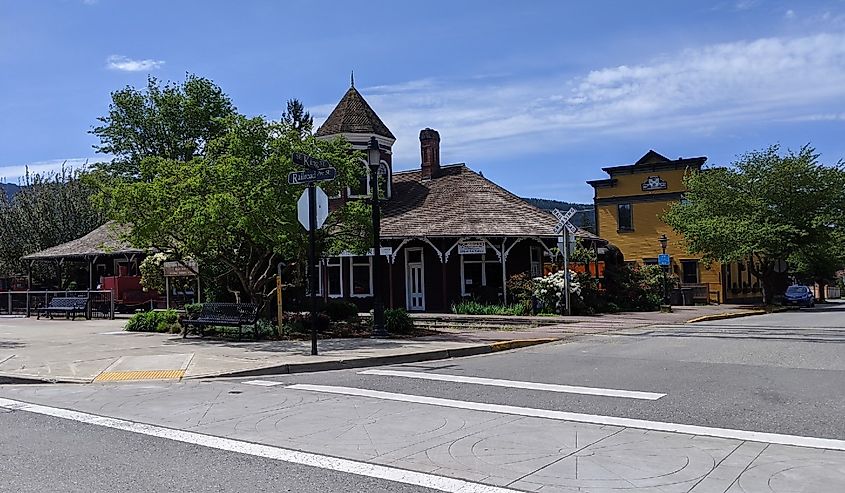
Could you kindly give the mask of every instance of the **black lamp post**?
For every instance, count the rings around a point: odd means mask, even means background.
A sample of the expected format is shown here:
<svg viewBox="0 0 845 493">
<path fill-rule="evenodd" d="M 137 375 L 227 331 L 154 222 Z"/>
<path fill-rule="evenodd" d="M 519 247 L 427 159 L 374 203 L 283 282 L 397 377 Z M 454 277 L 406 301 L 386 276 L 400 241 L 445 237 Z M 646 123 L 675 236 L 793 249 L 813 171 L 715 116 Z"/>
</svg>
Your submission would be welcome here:
<svg viewBox="0 0 845 493">
<path fill-rule="evenodd" d="M 663 296 L 665 305 L 669 305 L 670 301 L 669 299 L 668 284 L 667 273 L 669 266 L 667 265 L 662 266 L 663 274 Z M 659 241 L 663 254 L 665 255 L 668 242 L 668 238 L 665 234 L 661 234 L 658 241 Z"/>
<path fill-rule="evenodd" d="M 388 333 L 384 325 L 384 309 L 381 297 L 381 286 L 380 221 L 380 204 L 378 184 L 378 177 L 381 165 L 381 159 L 378 141 L 375 137 L 371 137 L 368 148 L 368 163 L 370 171 L 370 181 L 373 233 L 373 266 L 372 270 L 373 300 L 373 337 L 387 337 Z"/>
</svg>

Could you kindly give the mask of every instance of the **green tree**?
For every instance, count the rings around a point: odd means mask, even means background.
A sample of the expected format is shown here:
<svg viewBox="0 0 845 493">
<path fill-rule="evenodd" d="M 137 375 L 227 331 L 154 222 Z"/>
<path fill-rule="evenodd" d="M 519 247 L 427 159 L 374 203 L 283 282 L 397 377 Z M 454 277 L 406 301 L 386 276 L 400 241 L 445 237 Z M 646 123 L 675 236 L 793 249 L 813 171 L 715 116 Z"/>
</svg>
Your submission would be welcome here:
<svg viewBox="0 0 845 493">
<path fill-rule="evenodd" d="M 728 168 L 716 168 L 687 173 L 685 199 L 668 210 L 662 219 L 684 237 L 689 252 L 703 255 L 705 262 L 716 261 L 727 263 L 747 259 L 751 272 L 762 282 L 764 303 L 771 303 L 781 260 L 795 263 L 804 252 L 821 252 L 833 230 L 840 230 L 845 212 L 845 170 L 841 162 L 831 167 L 818 163 L 818 156 L 808 144 L 797 152 L 789 151 L 781 155 L 779 146 L 774 145 L 764 150 L 750 152 L 742 156 Z"/>
<path fill-rule="evenodd" d="M 244 298 L 261 304 L 273 291 L 273 282 L 278 262 L 303 259 L 307 243 L 307 234 L 298 222 L 296 204 L 304 187 L 288 185 L 286 179 L 289 172 L 297 170 L 290 159 L 293 152 L 304 152 L 332 163 L 338 170 L 338 179 L 323 185 L 329 196 L 357 181 L 365 170 L 344 140 L 320 141 L 309 135 L 300 139 L 287 124 L 237 115 L 225 119 L 222 134 L 207 143 L 204 155 L 185 160 L 159 156 L 140 159 L 139 180 L 115 180 L 103 173 L 99 174 L 101 188 L 94 198 L 116 221 L 132 225 L 130 242 L 168 252 L 175 258 L 193 258 L 199 263 L 201 273 L 210 271 L 235 280 L 233 289 L 242 293 Z M 331 213 L 329 222 L 320 235 L 320 251 L 359 246 L 358 242 L 368 236 L 349 224 L 342 224 L 346 218 L 359 218 L 367 211 L 361 203 L 351 203 Z"/>
<path fill-rule="evenodd" d="M 282 123 L 302 137 L 311 134 L 313 129 L 313 119 L 309 112 L 306 111 L 303 104 L 297 99 L 292 99 L 287 101 L 286 110 L 282 115 Z"/>
<path fill-rule="evenodd" d="M 845 268 L 845 228 L 830 227 L 829 236 L 818 243 L 818 247 L 801 249 L 789 256 L 789 263 L 792 270 L 799 279 L 806 283 L 814 283 L 818 285 L 818 297 L 820 302 L 825 302 L 825 290 L 827 286 L 836 281 L 837 273 Z"/>
<path fill-rule="evenodd" d="M 105 216 L 90 204 L 89 197 L 93 191 L 81 178 L 84 173 L 63 167 L 60 171 L 41 174 L 26 174 L 17 193 L 10 200 L 4 193 L 0 195 L 0 273 L 11 274 L 20 274 L 26 271 L 26 265 L 21 261 L 21 257 L 83 236 L 106 222 Z"/>
<path fill-rule="evenodd" d="M 169 82 L 163 85 L 154 77 L 149 77 L 144 91 L 128 86 L 112 93 L 108 115 L 98 118 L 101 124 L 90 131 L 100 139 L 100 144 L 95 146 L 96 151 L 114 156 L 112 161 L 98 167 L 116 177 L 133 179 L 139 177 L 141 161 L 146 157 L 157 157 L 185 162 L 204 154 L 207 144 L 224 133 L 226 129 L 225 120 L 235 114 L 235 109 L 227 95 L 210 80 L 189 74 L 183 83 Z"/>
</svg>

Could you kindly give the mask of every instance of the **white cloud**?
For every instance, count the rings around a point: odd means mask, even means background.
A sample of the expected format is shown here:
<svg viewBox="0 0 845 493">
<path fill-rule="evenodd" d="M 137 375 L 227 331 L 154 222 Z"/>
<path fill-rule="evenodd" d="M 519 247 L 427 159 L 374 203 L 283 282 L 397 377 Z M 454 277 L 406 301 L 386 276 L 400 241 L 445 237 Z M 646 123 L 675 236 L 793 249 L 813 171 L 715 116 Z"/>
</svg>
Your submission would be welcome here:
<svg viewBox="0 0 845 493">
<path fill-rule="evenodd" d="M 107 69 L 132 72 L 141 71 L 148 71 L 160 68 L 165 62 L 161 60 L 145 59 L 133 59 L 120 55 L 112 55 L 107 58 Z"/>
<path fill-rule="evenodd" d="M 599 68 L 588 73 L 515 78 L 497 77 L 450 80 L 425 79 L 363 89 L 365 97 L 397 136 L 397 163 L 418 161 L 417 136 L 420 129 L 429 126 L 439 130 L 443 138 L 444 159 L 471 160 L 482 157 L 516 155 L 527 150 L 554 152 L 566 144 L 601 135 L 653 135 L 657 132 L 711 133 L 720 129 L 789 118 L 802 114 L 838 114 L 845 111 L 845 33 L 785 38 L 769 38 L 712 45 L 680 51 L 641 63 Z M 312 108 L 315 116 L 325 118 L 335 103 Z"/>
<path fill-rule="evenodd" d="M 794 11 L 795 10 L 790 9 L 785 12 L 784 17 L 785 18 L 789 20 L 790 20 L 794 19 L 796 15 Z"/>
<path fill-rule="evenodd" d="M 0 165 L 0 182 L 19 184 L 28 171 L 31 174 L 42 174 L 50 172 L 57 172 L 61 170 L 63 166 L 67 169 L 74 170 L 82 169 L 91 164 L 96 162 L 107 161 L 107 159 L 102 157 L 93 157 L 89 158 L 73 158 L 54 160 L 34 162 L 26 164 L 12 164 Z"/>
</svg>

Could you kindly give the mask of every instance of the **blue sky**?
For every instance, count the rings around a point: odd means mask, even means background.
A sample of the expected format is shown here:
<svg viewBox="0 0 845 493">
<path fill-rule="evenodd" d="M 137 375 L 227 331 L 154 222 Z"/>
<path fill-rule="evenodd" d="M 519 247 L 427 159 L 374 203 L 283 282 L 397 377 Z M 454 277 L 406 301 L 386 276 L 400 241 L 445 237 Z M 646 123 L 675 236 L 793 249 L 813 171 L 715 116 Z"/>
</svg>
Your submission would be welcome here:
<svg viewBox="0 0 845 493">
<path fill-rule="evenodd" d="M 350 70 L 355 70 L 356 85 L 398 138 L 393 164 L 397 170 L 419 166 L 418 131 L 427 126 L 441 131 L 443 162 L 463 162 L 519 195 L 590 202 L 593 190 L 584 181 L 604 177 L 600 167 L 632 163 L 651 148 L 670 157 L 708 155 L 710 164 L 727 164 L 742 152 L 775 143 L 795 149 L 810 141 L 830 164 L 845 157 L 845 0 L 810 1 L 717 0 L 712 2 L 682 1 L 373 1 L 369 2 L 313 1 L 134 1 L 100 0 L 0 1 L 0 176 L 15 182 L 26 164 L 36 171 L 97 159 L 89 130 L 107 110 L 110 92 L 128 85 L 141 87 L 149 73 L 164 80 L 182 80 L 186 71 L 207 77 L 222 86 L 242 113 L 279 118 L 287 98 L 300 98 L 320 122 L 348 88 Z"/>
</svg>

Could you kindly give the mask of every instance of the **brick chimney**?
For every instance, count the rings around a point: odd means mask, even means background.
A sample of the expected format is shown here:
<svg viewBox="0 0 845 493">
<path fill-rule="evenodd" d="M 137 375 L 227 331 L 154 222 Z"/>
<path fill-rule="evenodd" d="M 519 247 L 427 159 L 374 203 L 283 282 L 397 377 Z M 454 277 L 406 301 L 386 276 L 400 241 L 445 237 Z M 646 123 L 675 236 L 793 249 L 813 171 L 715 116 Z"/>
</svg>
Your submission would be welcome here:
<svg viewBox="0 0 845 493">
<path fill-rule="evenodd" d="M 426 128 L 420 131 L 421 167 L 421 176 L 423 180 L 435 178 L 439 175 L 440 169 L 440 137 L 438 132 L 430 128 Z"/>
</svg>

